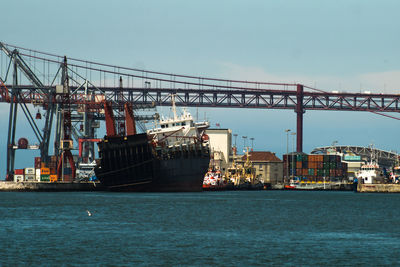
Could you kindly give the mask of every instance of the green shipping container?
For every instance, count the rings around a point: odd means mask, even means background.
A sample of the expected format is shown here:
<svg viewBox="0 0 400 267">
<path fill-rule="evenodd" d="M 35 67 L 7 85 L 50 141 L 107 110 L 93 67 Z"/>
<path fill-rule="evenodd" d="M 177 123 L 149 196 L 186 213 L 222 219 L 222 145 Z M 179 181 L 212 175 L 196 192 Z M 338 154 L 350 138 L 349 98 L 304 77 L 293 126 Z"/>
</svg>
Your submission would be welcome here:
<svg viewBox="0 0 400 267">
<path fill-rule="evenodd" d="M 50 175 L 41 175 L 40 177 L 40 181 L 50 181 Z"/>
</svg>

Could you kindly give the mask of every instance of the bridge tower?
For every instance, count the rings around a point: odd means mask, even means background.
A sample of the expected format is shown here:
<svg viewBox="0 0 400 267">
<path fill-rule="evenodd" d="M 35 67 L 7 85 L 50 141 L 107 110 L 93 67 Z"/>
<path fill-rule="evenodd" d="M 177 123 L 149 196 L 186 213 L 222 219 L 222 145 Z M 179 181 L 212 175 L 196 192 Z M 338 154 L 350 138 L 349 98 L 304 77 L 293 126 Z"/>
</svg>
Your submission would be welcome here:
<svg viewBox="0 0 400 267">
<path fill-rule="evenodd" d="M 297 138 L 296 142 L 297 144 L 296 151 L 300 153 L 301 152 L 303 152 L 303 115 L 305 112 L 303 105 L 304 88 L 302 84 L 297 84 L 297 93 L 296 91 L 297 102 L 295 107 L 295 111 L 297 115 Z"/>
</svg>

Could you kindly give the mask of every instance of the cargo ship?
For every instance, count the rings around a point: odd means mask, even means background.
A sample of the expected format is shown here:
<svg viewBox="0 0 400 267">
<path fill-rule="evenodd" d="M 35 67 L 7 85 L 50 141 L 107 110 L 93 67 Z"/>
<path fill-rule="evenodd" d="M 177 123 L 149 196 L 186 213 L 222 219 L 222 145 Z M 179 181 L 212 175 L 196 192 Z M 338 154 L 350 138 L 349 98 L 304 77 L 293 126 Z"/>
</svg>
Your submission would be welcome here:
<svg viewBox="0 0 400 267">
<path fill-rule="evenodd" d="M 96 176 L 105 187 L 113 191 L 171 192 L 196 191 L 202 191 L 204 175 L 209 167 L 210 155 L 207 135 L 203 131 L 210 126 L 208 122 L 195 123 L 190 113 L 185 108 L 182 115 L 178 116 L 176 110 L 174 98 L 172 95 L 172 104 L 173 118 L 161 118 L 155 121 L 155 127 L 145 133 L 122 136 L 107 136 L 98 143 L 99 155 L 95 169 Z"/>
</svg>

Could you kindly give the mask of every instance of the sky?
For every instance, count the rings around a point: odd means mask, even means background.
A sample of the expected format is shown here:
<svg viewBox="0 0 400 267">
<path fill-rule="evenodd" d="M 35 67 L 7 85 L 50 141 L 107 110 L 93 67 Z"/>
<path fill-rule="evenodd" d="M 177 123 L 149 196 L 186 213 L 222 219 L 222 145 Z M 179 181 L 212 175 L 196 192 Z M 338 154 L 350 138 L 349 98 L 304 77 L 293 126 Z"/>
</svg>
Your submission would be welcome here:
<svg viewBox="0 0 400 267">
<path fill-rule="evenodd" d="M 27 48 L 98 62 L 171 73 L 251 81 L 300 83 L 327 91 L 389 93 L 400 94 L 400 51 L 399 18 L 400 1 L 339 0 L 335 1 L 305 0 L 260 1 L 256 0 L 244 1 L 226 0 L 212 1 L 162 0 L 66 1 L 47 0 L 25 1 L 16 0 L 2 3 L 2 22 L 0 26 L 0 41 Z M 386 150 L 400 151 L 398 139 L 399 121 L 370 113 L 330 111 L 307 111 L 304 115 L 304 134 L 303 149 L 307 154 L 315 147 L 331 145 L 335 140 L 340 145 L 352 145 L 367 146 L 373 143 L 375 147 Z M 237 144 L 240 152 L 244 143 L 241 136 L 254 137 L 254 150 L 275 152 L 279 156 L 293 148 L 292 137 L 287 141 L 285 129 L 296 130 L 296 116 L 293 110 L 257 110 L 210 108 L 200 108 L 198 114 L 205 114 L 214 128 L 217 122 L 221 128 L 228 128 L 238 135 Z M 0 108 L 1 146 L 4 160 L 0 162 L 0 172 L 4 174 L 8 116 L 8 104 L 1 104 Z M 34 160 L 17 152 L 17 168 Z M 28 131 L 22 130 L 21 135 L 29 135 Z M 18 127 L 25 129 L 22 121 Z"/>
</svg>

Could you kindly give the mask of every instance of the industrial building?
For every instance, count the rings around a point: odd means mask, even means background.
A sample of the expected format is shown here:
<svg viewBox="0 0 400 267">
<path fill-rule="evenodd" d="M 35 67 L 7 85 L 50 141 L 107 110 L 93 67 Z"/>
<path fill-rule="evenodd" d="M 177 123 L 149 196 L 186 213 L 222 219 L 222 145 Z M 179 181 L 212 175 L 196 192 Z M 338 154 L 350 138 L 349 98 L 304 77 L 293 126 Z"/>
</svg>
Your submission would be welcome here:
<svg viewBox="0 0 400 267">
<path fill-rule="evenodd" d="M 214 169 L 219 170 L 223 173 L 231 166 L 231 160 L 230 160 L 232 153 L 232 129 L 208 129 L 204 132 L 209 136 L 209 142 L 211 155 L 211 159 L 210 164 Z"/>
</svg>

